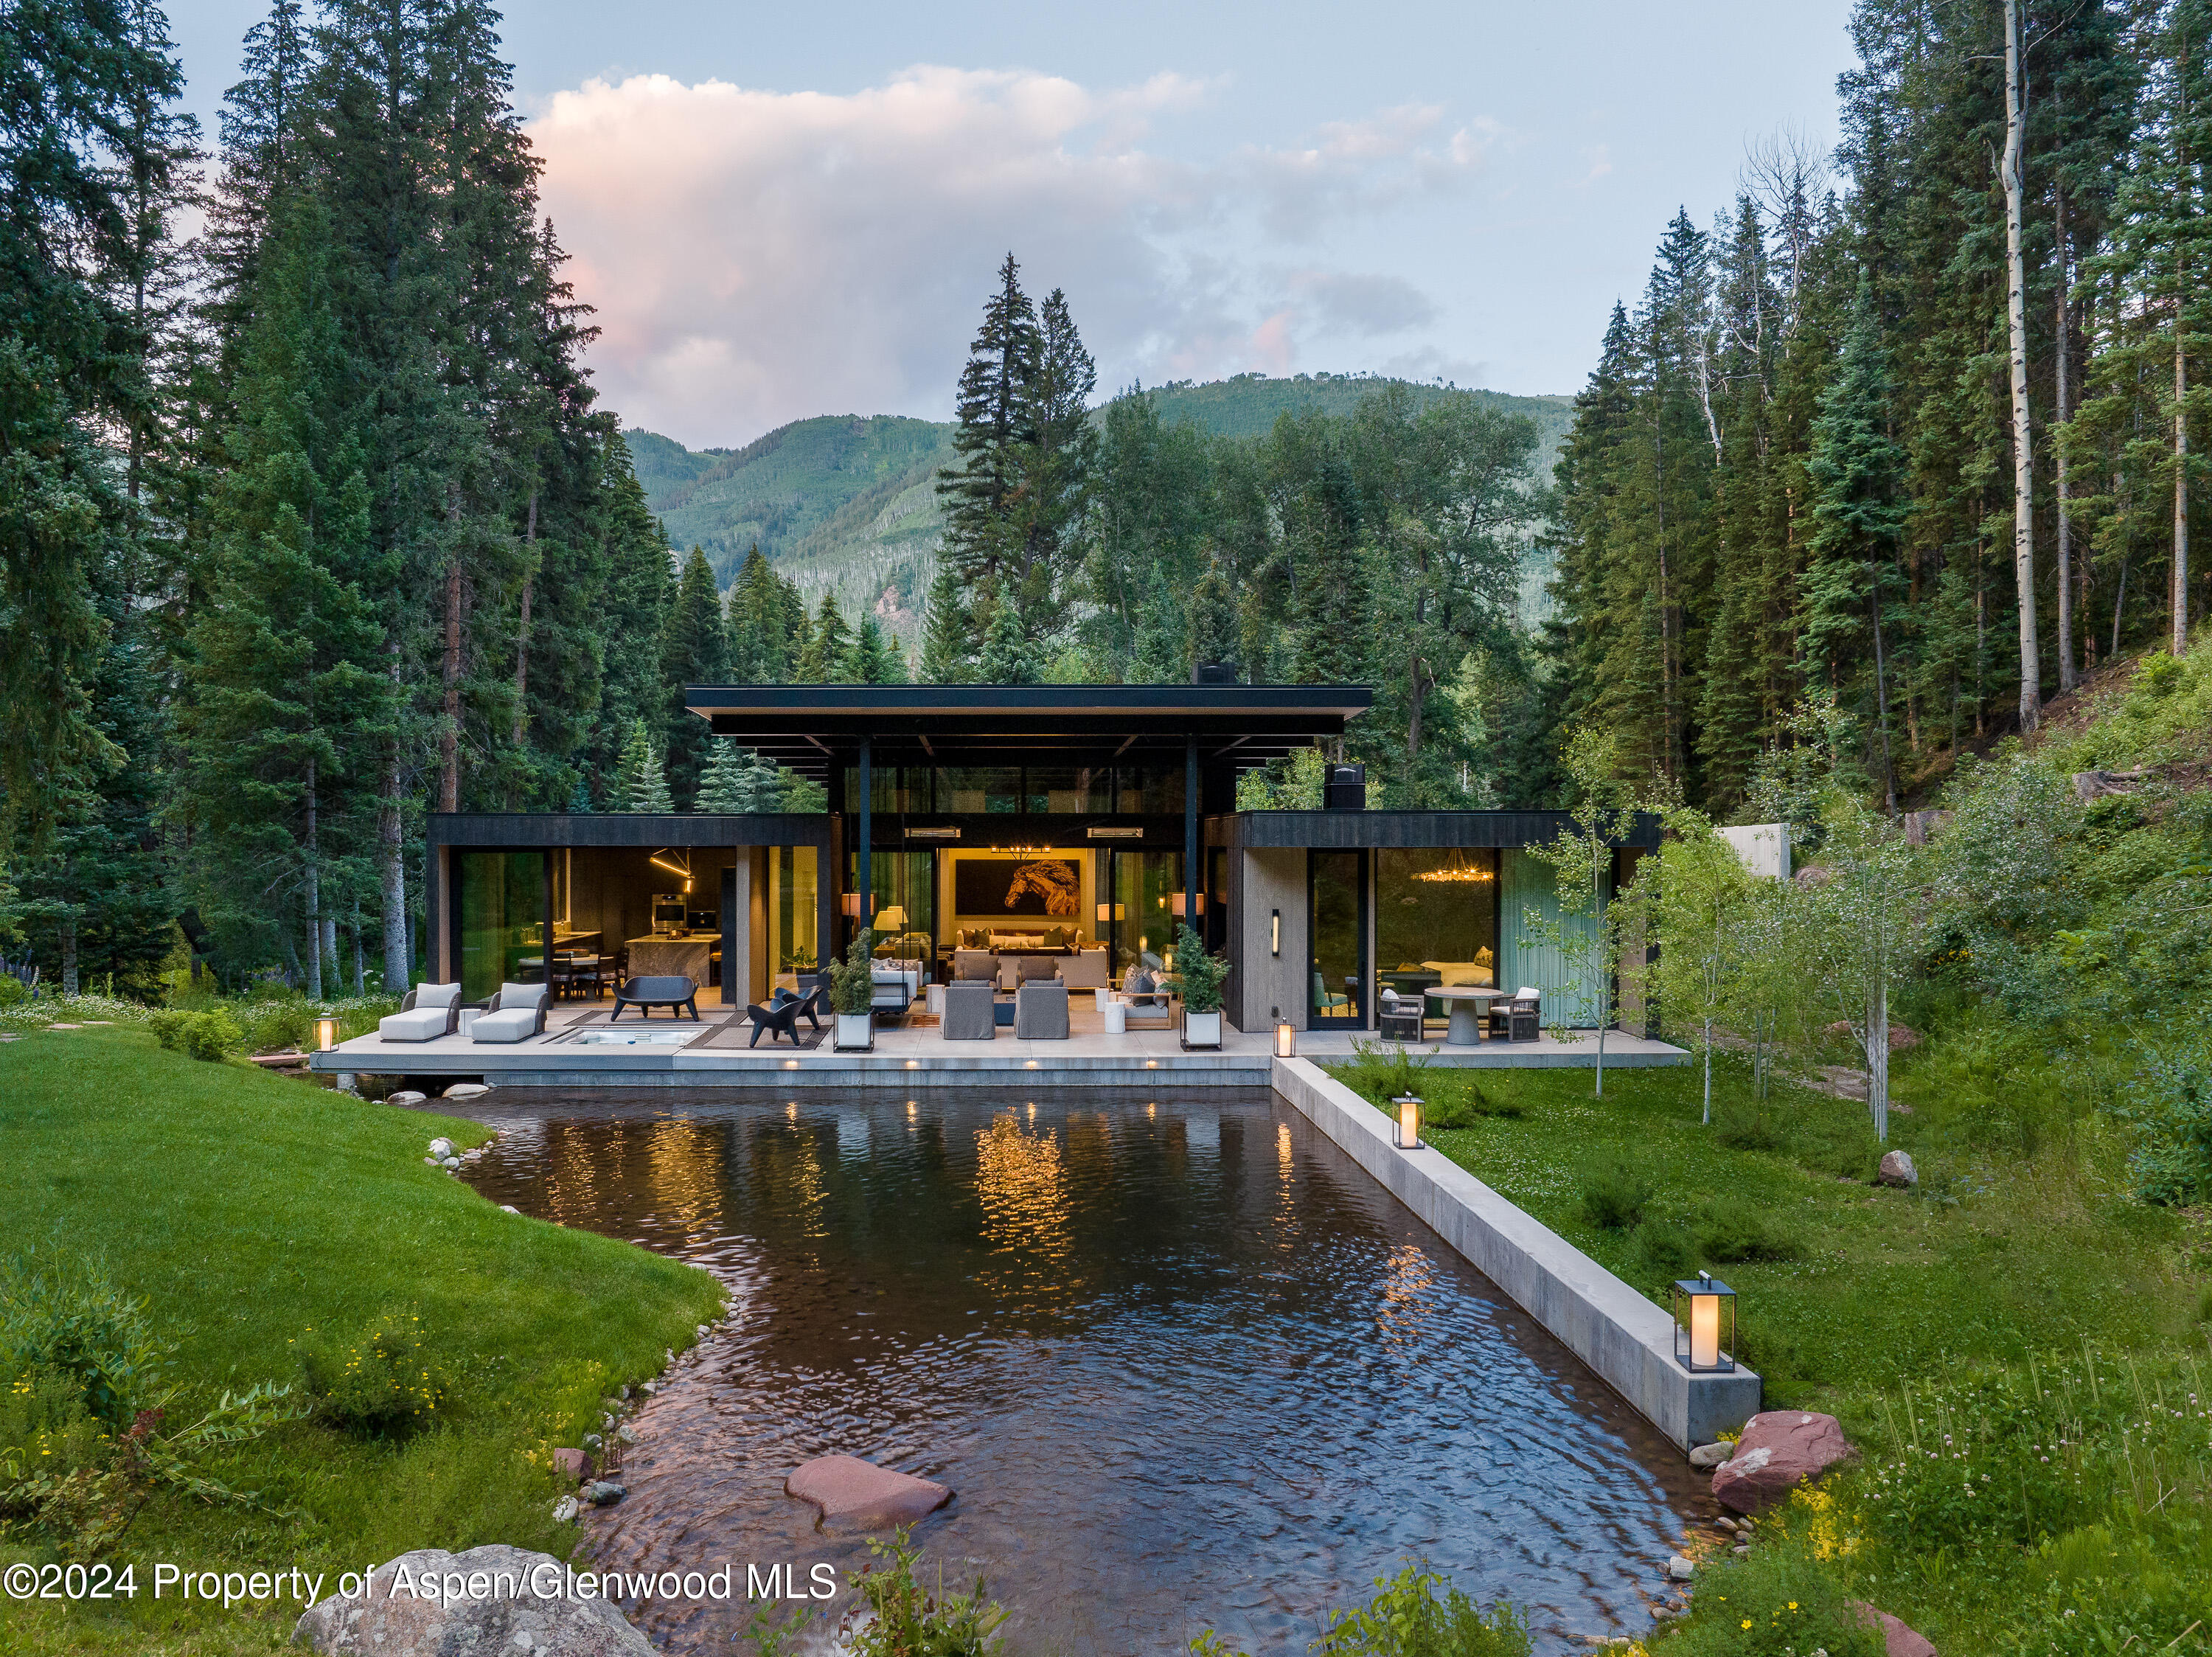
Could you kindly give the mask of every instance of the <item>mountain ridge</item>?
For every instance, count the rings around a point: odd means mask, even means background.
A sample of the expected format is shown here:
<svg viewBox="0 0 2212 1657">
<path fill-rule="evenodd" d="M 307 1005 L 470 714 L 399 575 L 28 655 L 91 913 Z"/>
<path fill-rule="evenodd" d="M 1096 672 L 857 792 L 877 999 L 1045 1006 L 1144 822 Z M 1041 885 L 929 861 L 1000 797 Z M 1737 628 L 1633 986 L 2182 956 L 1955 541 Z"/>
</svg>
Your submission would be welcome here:
<svg viewBox="0 0 2212 1657">
<path fill-rule="evenodd" d="M 933 488 L 935 473 L 952 459 L 951 423 L 893 415 L 824 415 L 787 423 L 741 447 L 694 449 L 641 427 L 625 430 L 636 475 L 675 550 L 700 545 L 725 591 L 755 543 L 811 604 L 830 588 L 850 614 L 869 608 L 912 649 L 941 526 Z M 1210 382 L 1176 381 L 1141 390 L 1153 399 L 1166 423 L 1193 422 L 1218 436 L 1248 438 L 1265 432 L 1281 413 L 1348 413 L 1362 397 L 1395 384 L 1425 404 L 1462 388 L 1365 375 L 1305 375 L 1279 378 L 1254 374 Z M 1475 389 L 1480 401 L 1535 418 L 1540 435 L 1540 467 L 1547 475 L 1573 415 L 1571 396 L 1522 396 Z"/>
</svg>

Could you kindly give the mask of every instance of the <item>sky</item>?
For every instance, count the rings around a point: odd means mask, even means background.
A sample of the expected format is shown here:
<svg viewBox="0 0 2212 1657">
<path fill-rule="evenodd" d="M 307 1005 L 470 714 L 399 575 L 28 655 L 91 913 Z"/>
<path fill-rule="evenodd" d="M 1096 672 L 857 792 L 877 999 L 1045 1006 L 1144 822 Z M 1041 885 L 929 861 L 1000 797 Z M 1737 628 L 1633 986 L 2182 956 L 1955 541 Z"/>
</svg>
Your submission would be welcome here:
<svg viewBox="0 0 2212 1657">
<path fill-rule="evenodd" d="M 1098 366 L 1101 398 L 1131 385 L 1241 373 L 1378 372 L 1520 393 L 1574 393 L 1586 379 L 1613 300 L 1636 302 L 1665 225 L 1680 205 L 1705 226 L 1733 200 L 1747 146 L 1784 128 L 1824 148 L 1835 143 L 1835 79 L 1850 63 L 1845 0 L 1401 3 L 1073 3 L 734 4 L 699 0 L 515 0 L 501 32 L 520 109 L 545 165 L 541 198 L 602 332 L 587 357 L 603 399 L 624 419 L 698 447 L 741 445 L 789 420 L 820 414 L 950 416 L 953 386 L 1000 260 L 1011 250 L 1033 298 L 1060 288 Z M 240 0 L 172 0 L 191 106 L 209 131 L 260 4 Z"/>
</svg>

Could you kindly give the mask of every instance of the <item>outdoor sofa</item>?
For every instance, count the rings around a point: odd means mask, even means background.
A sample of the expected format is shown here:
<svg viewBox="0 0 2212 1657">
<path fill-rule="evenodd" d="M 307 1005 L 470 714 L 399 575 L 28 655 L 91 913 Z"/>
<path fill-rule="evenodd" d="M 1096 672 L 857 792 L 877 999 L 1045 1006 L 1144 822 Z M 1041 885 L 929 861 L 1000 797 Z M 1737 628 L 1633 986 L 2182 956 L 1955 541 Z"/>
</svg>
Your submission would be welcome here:
<svg viewBox="0 0 2212 1657">
<path fill-rule="evenodd" d="M 379 1020 L 379 1039 L 387 1042 L 425 1042 L 455 1033 L 460 1006 L 461 984 L 457 983 L 418 984 L 407 991 L 399 1011 Z"/>
</svg>

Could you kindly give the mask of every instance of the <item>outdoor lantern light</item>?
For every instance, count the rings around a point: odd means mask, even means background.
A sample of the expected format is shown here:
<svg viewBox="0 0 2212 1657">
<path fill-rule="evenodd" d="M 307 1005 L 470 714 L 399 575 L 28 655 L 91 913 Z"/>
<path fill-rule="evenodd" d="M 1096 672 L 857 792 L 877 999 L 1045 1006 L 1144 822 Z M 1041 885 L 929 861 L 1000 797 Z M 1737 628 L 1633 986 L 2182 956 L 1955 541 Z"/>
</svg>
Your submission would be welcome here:
<svg viewBox="0 0 2212 1657">
<path fill-rule="evenodd" d="M 1732 1372 L 1735 1368 L 1733 1357 L 1735 1292 L 1702 1270 L 1695 1280 L 1680 1280 L 1673 1283 L 1673 1307 L 1675 1325 L 1675 1355 L 1685 1368 L 1692 1372 Z"/>
<path fill-rule="evenodd" d="M 324 1016 L 316 1020 L 316 1037 L 318 1051 L 331 1051 L 337 1045 L 339 1020 L 336 1017 Z"/>
<path fill-rule="evenodd" d="M 1280 1020 L 1274 1026 L 1274 1053 L 1277 1057 L 1288 1057 L 1295 1056 L 1295 1026 L 1288 1020 Z"/>
<path fill-rule="evenodd" d="M 1424 1101 L 1417 1096 L 1408 1093 L 1395 1098 L 1392 1102 L 1396 1112 L 1393 1142 L 1395 1148 L 1408 1151 L 1419 1148 Z"/>
</svg>

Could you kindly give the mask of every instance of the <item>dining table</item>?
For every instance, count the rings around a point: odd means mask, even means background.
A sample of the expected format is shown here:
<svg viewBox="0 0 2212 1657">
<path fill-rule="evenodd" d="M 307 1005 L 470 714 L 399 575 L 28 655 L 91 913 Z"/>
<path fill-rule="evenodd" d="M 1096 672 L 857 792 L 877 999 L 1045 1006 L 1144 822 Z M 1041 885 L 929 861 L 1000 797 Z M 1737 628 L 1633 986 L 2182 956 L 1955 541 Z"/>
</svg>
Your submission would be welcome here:
<svg viewBox="0 0 2212 1657">
<path fill-rule="evenodd" d="M 1461 985 L 1430 986 L 1422 992 L 1427 998 L 1449 1002 L 1449 1022 L 1444 1039 L 1446 1045 L 1478 1045 L 1483 1039 L 1483 1015 L 1490 1001 L 1498 998 L 1504 992 L 1493 987 Z"/>
</svg>

